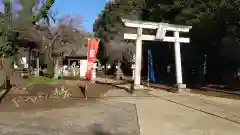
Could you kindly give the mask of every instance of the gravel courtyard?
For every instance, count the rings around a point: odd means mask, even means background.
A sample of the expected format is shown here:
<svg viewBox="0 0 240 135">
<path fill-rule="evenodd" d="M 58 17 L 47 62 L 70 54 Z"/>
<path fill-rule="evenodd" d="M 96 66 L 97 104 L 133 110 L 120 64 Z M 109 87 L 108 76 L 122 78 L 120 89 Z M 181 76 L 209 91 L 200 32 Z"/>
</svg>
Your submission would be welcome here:
<svg viewBox="0 0 240 135">
<path fill-rule="evenodd" d="M 95 100 L 91 102 L 90 99 L 84 103 L 83 101 L 79 102 L 76 102 L 74 106 L 69 107 L 65 108 L 52 109 L 38 110 L 32 111 L 4 112 L 0 112 L 0 134 L 3 135 L 139 135 L 139 130 L 137 117 L 136 112 L 136 108 L 134 104 L 123 103 L 117 102 L 111 102 L 107 100 L 99 101 Z"/>
</svg>

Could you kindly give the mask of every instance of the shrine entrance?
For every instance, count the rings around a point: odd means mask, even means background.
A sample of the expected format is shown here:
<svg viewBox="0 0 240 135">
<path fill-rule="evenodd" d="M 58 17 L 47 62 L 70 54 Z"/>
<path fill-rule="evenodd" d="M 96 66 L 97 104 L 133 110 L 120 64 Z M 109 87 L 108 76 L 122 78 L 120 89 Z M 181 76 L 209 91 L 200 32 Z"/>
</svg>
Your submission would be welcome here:
<svg viewBox="0 0 240 135">
<path fill-rule="evenodd" d="M 128 33 L 124 33 L 124 39 L 131 40 L 135 40 L 136 42 L 136 50 L 134 74 L 134 89 L 139 89 L 143 88 L 141 84 L 141 74 L 142 54 L 142 41 L 157 41 L 170 42 L 174 43 L 175 64 L 176 70 L 176 85 L 179 91 L 180 90 L 185 89 L 187 85 L 183 84 L 182 74 L 181 53 L 180 47 L 180 43 L 189 43 L 191 39 L 182 37 L 178 36 L 180 32 L 189 32 L 192 27 L 191 26 L 179 25 L 164 23 L 148 22 L 140 21 L 136 21 L 124 19 L 122 19 L 122 21 L 126 27 L 137 28 L 137 33 L 135 34 Z M 157 30 L 155 35 L 149 35 L 143 34 L 143 29 L 148 29 Z M 172 37 L 166 36 L 166 31 L 171 31 L 175 34 Z"/>
</svg>

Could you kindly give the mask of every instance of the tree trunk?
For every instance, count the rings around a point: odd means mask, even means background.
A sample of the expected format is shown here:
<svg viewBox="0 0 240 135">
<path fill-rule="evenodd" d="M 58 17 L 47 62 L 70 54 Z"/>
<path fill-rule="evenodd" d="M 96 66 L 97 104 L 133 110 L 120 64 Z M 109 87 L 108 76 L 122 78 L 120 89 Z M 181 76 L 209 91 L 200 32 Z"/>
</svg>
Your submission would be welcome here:
<svg viewBox="0 0 240 135">
<path fill-rule="evenodd" d="M 28 58 L 27 57 L 28 61 L 27 64 L 28 62 L 28 75 L 32 74 L 31 73 L 31 57 L 32 53 L 31 55 L 32 50 L 29 46 L 28 49 L 28 54 L 27 52 Z"/>
<path fill-rule="evenodd" d="M 3 58 L 2 56 L 1 61 L 0 65 L 1 63 L 0 73 L 0 84 L 2 85 L 6 80 L 6 78 L 10 79 L 12 76 L 13 72 L 12 63 L 13 65 L 13 60 L 10 56 L 10 58 Z"/>
<path fill-rule="evenodd" d="M 47 71 L 48 77 L 53 77 L 54 73 L 54 62 L 52 58 L 49 58 L 51 57 L 47 54 L 44 55 L 46 55 L 45 58 L 45 63 L 47 66 Z"/>
<path fill-rule="evenodd" d="M 48 75 L 46 76 L 50 77 L 54 77 L 54 63 L 55 63 L 53 58 L 52 55 L 52 49 L 50 45 L 49 45 L 47 49 L 46 47 L 46 50 L 44 54 L 45 55 L 44 58 L 44 62 L 47 66 L 47 73 Z"/>
<path fill-rule="evenodd" d="M 59 63 L 59 59 L 57 58 L 55 63 L 54 64 L 54 77 L 57 78 L 58 78 L 59 74 L 59 70 L 60 68 Z"/>
</svg>

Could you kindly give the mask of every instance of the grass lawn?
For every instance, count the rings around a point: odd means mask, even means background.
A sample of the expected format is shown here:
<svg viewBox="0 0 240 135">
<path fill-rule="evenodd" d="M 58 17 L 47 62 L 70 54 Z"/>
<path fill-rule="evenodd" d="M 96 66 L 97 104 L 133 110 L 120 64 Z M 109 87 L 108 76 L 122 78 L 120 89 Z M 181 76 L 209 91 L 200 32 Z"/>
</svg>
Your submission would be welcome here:
<svg viewBox="0 0 240 135">
<path fill-rule="evenodd" d="M 58 80 L 54 78 L 50 78 L 41 76 L 30 76 L 27 80 L 27 86 L 29 86 L 35 84 L 57 84 L 62 82 L 64 80 Z"/>
</svg>

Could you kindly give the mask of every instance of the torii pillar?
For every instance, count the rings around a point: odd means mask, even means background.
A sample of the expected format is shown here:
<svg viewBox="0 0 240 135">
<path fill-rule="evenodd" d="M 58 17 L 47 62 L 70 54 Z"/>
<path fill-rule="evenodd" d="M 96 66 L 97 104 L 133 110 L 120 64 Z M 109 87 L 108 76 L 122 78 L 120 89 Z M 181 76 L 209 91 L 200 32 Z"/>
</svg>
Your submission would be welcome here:
<svg viewBox="0 0 240 135">
<path fill-rule="evenodd" d="M 176 85 L 179 91 L 180 90 L 185 89 L 187 85 L 183 84 L 182 73 L 181 56 L 180 43 L 189 43 L 191 39 L 187 38 L 179 37 L 179 33 L 182 32 L 189 32 L 192 27 L 191 26 L 179 25 L 164 23 L 149 22 L 139 21 L 134 21 L 125 19 L 121 19 L 126 27 L 137 28 L 137 34 L 124 33 L 124 39 L 136 40 L 136 59 L 135 66 L 134 83 L 135 89 L 137 89 L 142 88 L 141 83 L 141 72 L 142 52 L 142 41 L 154 41 L 173 42 L 174 44 L 175 56 L 176 76 Z M 157 29 L 156 35 L 144 35 L 142 34 L 143 30 L 144 29 Z M 165 36 L 167 31 L 173 31 L 175 36 L 171 37 Z"/>
</svg>

